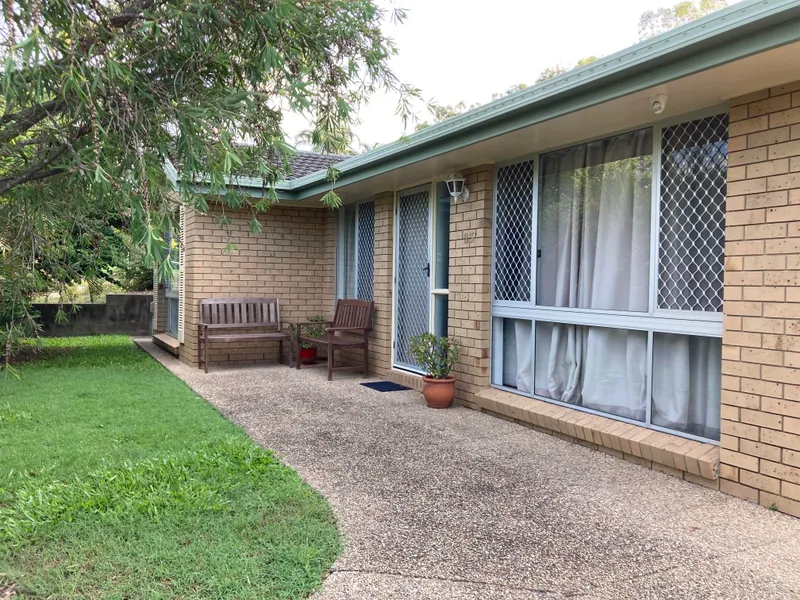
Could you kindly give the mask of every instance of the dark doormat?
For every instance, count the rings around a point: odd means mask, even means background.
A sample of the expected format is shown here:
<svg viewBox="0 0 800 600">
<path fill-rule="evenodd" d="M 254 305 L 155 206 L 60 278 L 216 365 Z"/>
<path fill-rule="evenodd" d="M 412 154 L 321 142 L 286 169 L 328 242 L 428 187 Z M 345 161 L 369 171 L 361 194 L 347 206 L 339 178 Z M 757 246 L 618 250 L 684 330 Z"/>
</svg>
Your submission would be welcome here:
<svg viewBox="0 0 800 600">
<path fill-rule="evenodd" d="M 387 392 L 408 390 L 412 388 L 410 388 L 390 381 L 381 381 L 377 382 L 373 382 L 363 383 L 361 385 L 380 392 Z"/>
</svg>

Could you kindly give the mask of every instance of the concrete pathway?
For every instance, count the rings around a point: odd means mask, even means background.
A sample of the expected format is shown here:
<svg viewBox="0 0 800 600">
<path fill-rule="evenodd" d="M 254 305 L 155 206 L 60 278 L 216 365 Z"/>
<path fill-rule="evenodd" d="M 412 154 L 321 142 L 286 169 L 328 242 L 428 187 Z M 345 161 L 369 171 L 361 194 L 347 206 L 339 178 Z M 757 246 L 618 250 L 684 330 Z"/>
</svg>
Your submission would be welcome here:
<svg viewBox="0 0 800 600">
<path fill-rule="evenodd" d="M 611 599 L 629 598 L 738 599 L 800 598 L 800 521 L 739 500 L 468 409 L 428 410 L 417 392 L 378 393 L 359 385 L 358 376 L 338 374 L 331 384 L 320 369 L 295 370 L 279 365 L 213 370 L 208 375 L 187 366 L 144 341 L 141 345 L 260 444 L 272 449 L 332 503 L 347 546 L 316 598 L 320 600 L 369 599 Z"/>
</svg>

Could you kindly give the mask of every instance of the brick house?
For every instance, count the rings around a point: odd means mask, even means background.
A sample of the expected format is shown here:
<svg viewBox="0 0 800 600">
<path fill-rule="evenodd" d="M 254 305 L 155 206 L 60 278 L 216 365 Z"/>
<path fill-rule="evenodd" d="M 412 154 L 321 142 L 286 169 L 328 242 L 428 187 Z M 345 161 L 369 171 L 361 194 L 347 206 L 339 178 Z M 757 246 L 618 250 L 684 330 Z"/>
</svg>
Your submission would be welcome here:
<svg viewBox="0 0 800 600">
<path fill-rule="evenodd" d="M 328 188 L 323 167 L 299 169 L 278 187 L 280 202 L 263 217 L 263 232 L 250 234 L 247 215 L 234 213 L 227 233 L 214 223 L 214 216 L 187 209 L 182 215 L 181 277 L 176 291 L 161 288 L 154 323 L 157 336 L 189 364 L 197 364 L 198 300 L 207 297 L 254 296 L 281 298 L 284 321 L 332 311 L 337 297 L 374 299 L 376 311 L 370 351 L 373 374 L 418 387 L 420 370 L 409 353 L 408 337 L 426 330 L 460 339 L 463 351 L 455 373 L 460 403 L 800 517 L 800 4 L 795 0 L 747 0 L 710 16 L 413 134 L 408 140 L 339 161 L 341 210 L 322 209 L 318 201 Z M 212 349 L 211 364 L 276 359 L 277 346 L 234 344 Z M 464 176 L 469 197 L 451 198 L 445 183 L 455 172 Z M 260 194 L 261 180 L 239 180 L 238 184 Z"/>
</svg>

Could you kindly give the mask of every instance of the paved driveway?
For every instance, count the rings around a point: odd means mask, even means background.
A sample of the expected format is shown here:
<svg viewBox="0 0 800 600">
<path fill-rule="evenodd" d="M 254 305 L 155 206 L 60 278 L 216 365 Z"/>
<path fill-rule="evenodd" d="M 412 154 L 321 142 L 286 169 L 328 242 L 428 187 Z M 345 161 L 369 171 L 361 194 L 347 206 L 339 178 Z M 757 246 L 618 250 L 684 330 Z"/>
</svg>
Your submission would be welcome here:
<svg viewBox="0 0 800 600">
<path fill-rule="evenodd" d="M 800 598 L 800 521 L 739 500 L 468 409 L 428 410 L 417 392 L 378 393 L 359 385 L 357 376 L 337 374 L 335 382 L 327 383 L 323 369 L 299 370 L 278 366 L 214 370 L 208 375 L 182 364 L 144 341 L 143 346 L 262 445 L 273 449 L 331 502 L 347 544 L 317 600 L 368 599 L 427 599 L 694 598 Z"/>
</svg>

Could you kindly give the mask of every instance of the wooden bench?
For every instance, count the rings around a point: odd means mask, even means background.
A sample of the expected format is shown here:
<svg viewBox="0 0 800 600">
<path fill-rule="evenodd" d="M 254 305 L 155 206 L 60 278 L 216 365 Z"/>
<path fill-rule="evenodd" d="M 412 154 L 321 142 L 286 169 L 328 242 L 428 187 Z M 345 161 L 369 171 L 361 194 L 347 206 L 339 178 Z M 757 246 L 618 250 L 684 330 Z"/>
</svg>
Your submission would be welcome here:
<svg viewBox="0 0 800 600">
<path fill-rule="evenodd" d="M 290 335 L 283 332 L 278 299 L 251 298 L 200 299 L 200 321 L 198 325 L 198 368 L 204 367 L 207 374 L 210 342 L 231 342 L 265 340 L 277 341 L 279 345 L 279 360 L 282 360 L 284 341 L 291 341 Z M 215 330 L 239 330 L 234 332 L 213 333 Z M 258 332 L 245 332 L 248 330 L 258 330 Z"/>
<path fill-rule="evenodd" d="M 363 373 L 367 378 L 369 370 L 369 335 L 371 328 L 374 302 L 351 299 L 341 299 L 337 303 L 333 321 L 322 322 L 331 325 L 325 329 L 326 335 L 321 338 L 310 337 L 302 335 L 302 328 L 312 323 L 297 323 L 293 325 L 298 333 L 295 362 L 296 368 L 300 369 L 300 349 L 302 341 L 327 347 L 327 379 L 331 382 L 333 372 L 347 370 L 361 370 L 362 366 L 346 366 L 334 367 L 334 350 L 338 348 L 363 349 Z"/>
</svg>

